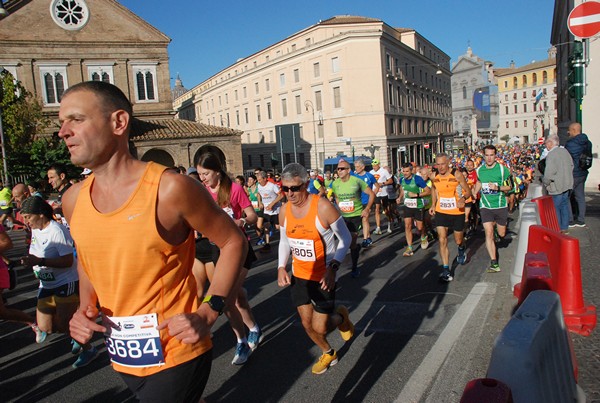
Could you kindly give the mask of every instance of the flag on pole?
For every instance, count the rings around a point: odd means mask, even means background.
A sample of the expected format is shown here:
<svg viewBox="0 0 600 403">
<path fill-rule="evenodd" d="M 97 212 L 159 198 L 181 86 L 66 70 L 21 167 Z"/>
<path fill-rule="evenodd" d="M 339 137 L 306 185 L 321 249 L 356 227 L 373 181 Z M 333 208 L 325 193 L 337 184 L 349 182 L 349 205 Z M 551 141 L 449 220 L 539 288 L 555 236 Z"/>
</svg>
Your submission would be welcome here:
<svg viewBox="0 0 600 403">
<path fill-rule="evenodd" d="M 541 91 L 536 95 L 535 99 L 535 103 L 533 104 L 537 105 L 543 96 L 544 96 L 543 91 Z"/>
</svg>

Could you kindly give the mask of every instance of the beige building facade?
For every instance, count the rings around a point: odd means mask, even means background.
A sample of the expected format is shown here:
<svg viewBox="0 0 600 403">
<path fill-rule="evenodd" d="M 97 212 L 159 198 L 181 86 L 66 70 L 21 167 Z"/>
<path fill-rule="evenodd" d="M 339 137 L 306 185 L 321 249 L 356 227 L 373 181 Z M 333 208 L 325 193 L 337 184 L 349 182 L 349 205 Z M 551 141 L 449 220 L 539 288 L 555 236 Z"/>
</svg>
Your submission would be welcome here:
<svg viewBox="0 0 600 403">
<path fill-rule="evenodd" d="M 310 168 L 322 167 L 325 159 L 341 154 L 374 156 L 394 169 L 404 162 L 414 161 L 420 163 L 431 161 L 432 154 L 451 147 L 452 136 L 449 56 L 414 30 L 394 28 L 377 19 L 351 16 L 338 16 L 320 22 L 229 66 L 174 100 L 174 109 L 182 119 L 191 118 L 197 121 L 242 131 L 243 162 L 245 170 L 258 166 L 270 168 L 272 157 L 284 163 L 296 161 Z M 296 127 L 299 133 L 294 132 L 294 145 L 281 144 L 279 128 L 286 125 Z"/>
<path fill-rule="evenodd" d="M 133 104 L 134 116 L 149 124 L 134 127 L 147 129 L 149 132 L 133 132 L 131 138 L 132 148 L 140 159 L 154 160 L 172 166 L 179 165 L 190 166 L 196 151 L 206 144 L 215 143 L 224 152 L 233 172 L 241 172 L 240 132 L 222 127 L 214 127 L 203 124 L 185 125 L 174 119 L 170 81 L 168 46 L 171 39 L 114 0 L 32 0 L 5 2 L 4 6 L 8 13 L 0 22 L 0 65 L 22 83 L 25 88 L 42 102 L 44 113 L 53 119 L 57 119 L 61 96 L 68 87 L 86 80 L 102 80 L 116 85 L 125 93 Z M 50 132 L 57 130 L 57 126 L 52 126 Z"/>
<path fill-rule="evenodd" d="M 576 121 L 576 105 L 575 100 L 569 97 L 568 64 L 568 58 L 572 53 L 574 40 L 581 40 L 581 38 L 575 38 L 569 31 L 567 25 L 568 16 L 574 7 L 582 3 L 582 0 L 555 0 L 552 27 L 551 42 L 557 49 L 557 61 L 558 129 L 558 133 L 561 138 L 561 144 L 565 143 L 568 137 L 567 130 L 570 123 Z M 598 155 L 600 148 L 600 115 L 598 111 L 600 107 L 600 43 L 592 37 L 584 47 L 586 63 L 585 72 L 586 82 L 584 98 L 582 104 L 582 127 L 593 145 L 593 163 L 586 181 L 586 191 L 600 191 L 600 162 Z"/>
<path fill-rule="evenodd" d="M 545 137 L 548 133 L 557 134 L 558 130 L 557 124 L 558 120 L 557 113 L 558 103 L 557 99 L 556 60 L 554 48 L 549 51 L 549 56 L 547 60 L 540 61 L 519 67 L 512 66 L 508 68 L 496 69 L 495 74 L 498 86 L 499 100 L 499 124 L 498 133 L 500 139 L 506 139 L 510 142 L 531 143 L 537 142 L 539 138 Z"/>
</svg>

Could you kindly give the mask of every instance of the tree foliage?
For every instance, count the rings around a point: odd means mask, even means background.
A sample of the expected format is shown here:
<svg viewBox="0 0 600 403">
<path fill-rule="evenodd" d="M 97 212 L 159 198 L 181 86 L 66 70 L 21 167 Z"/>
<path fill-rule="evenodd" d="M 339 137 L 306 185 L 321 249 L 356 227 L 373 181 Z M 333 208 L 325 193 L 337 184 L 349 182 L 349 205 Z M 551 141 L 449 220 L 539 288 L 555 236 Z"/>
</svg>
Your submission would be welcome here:
<svg viewBox="0 0 600 403">
<path fill-rule="evenodd" d="M 27 176 L 38 180 L 45 177 L 47 169 L 52 164 L 61 163 L 69 167 L 69 170 L 76 171 L 70 162 L 68 151 L 64 144 L 55 136 L 45 136 L 44 132 L 52 122 L 43 114 L 41 103 L 5 70 L 0 73 L 0 102 L 5 151 L 9 176 L 13 177 L 22 176 Z"/>
</svg>

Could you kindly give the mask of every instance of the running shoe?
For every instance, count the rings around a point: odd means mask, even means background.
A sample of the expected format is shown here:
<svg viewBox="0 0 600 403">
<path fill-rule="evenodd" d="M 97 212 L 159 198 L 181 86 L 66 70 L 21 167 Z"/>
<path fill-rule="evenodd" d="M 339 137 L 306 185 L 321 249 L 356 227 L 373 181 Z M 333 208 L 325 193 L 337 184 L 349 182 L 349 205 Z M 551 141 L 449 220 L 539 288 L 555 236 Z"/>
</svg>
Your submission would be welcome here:
<svg viewBox="0 0 600 403">
<path fill-rule="evenodd" d="M 586 227 L 586 226 L 585 222 L 577 220 L 577 221 L 574 222 L 574 227 Z"/>
<path fill-rule="evenodd" d="M 453 280 L 453 276 L 451 274 L 449 269 L 444 269 L 441 275 L 440 276 L 440 280 L 444 281 L 445 282 L 450 282 Z"/>
<path fill-rule="evenodd" d="M 463 265 L 466 263 L 467 257 L 466 252 L 466 248 L 458 248 L 458 252 L 457 261 L 459 264 Z"/>
<path fill-rule="evenodd" d="M 332 355 L 324 353 L 319 359 L 312 367 L 312 374 L 321 374 L 327 371 L 328 368 L 337 364 L 338 360 L 336 351 L 334 350 Z"/>
<path fill-rule="evenodd" d="M 248 344 L 246 343 L 238 343 L 237 345 L 235 354 L 233 359 L 232 362 L 233 365 L 241 365 L 245 363 L 252 352 L 252 351 Z"/>
<path fill-rule="evenodd" d="M 83 367 L 87 365 L 96 358 L 98 354 L 98 350 L 94 347 L 89 348 L 91 349 L 81 351 L 77 359 L 72 365 L 73 368 L 79 368 Z"/>
<path fill-rule="evenodd" d="M 31 326 L 33 330 L 36 334 L 36 343 L 40 344 L 44 342 L 46 340 L 47 336 L 47 332 L 41 330 L 37 325 L 38 324 L 35 324 Z"/>
<path fill-rule="evenodd" d="M 382 233 L 381 229 L 379 228 L 381 227 L 377 227 L 373 232 L 373 234 L 377 235 L 381 235 Z"/>
<path fill-rule="evenodd" d="M 411 246 L 408 246 L 405 251 L 404 250 L 403 256 L 407 257 L 415 255 L 414 254 L 414 253 Z"/>
<path fill-rule="evenodd" d="M 429 241 L 427 236 L 423 236 L 425 237 L 421 237 L 421 249 L 425 250 L 426 249 L 427 249 L 429 245 Z"/>
<path fill-rule="evenodd" d="M 488 273 L 496 273 L 501 271 L 501 270 L 498 263 L 491 263 L 489 268 L 487 270 Z"/>
<path fill-rule="evenodd" d="M 367 248 L 371 246 L 373 242 L 371 238 L 366 238 L 368 239 L 364 239 L 361 245 L 363 248 Z"/>
<path fill-rule="evenodd" d="M 260 246 L 265 244 L 265 241 L 262 237 L 258 239 L 256 243 L 257 246 Z"/>
<path fill-rule="evenodd" d="M 392 233 L 391 225 L 390 227 L 388 224 L 387 232 L 388 234 Z"/>
<path fill-rule="evenodd" d="M 348 341 L 353 337 L 355 328 L 349 317 L 349 313 L 347 307 L 340 305 L 336 308 L 336 312 L 342 316 L 343 321 L 338 325 L 338 329 L 343 340 Z"/>
<path fill-rule="evenodd" d="M 252 351 L 254 351 L 262 341 L 264 337 L 259 327 L 258 331 L 250 331 L 248 335 L 248 345 Z"/>
<path fill-rule="evenodd" d="M 361 272 L 359 268 L 358 267 L 354 267 L 353 269 L 352 267 L 351 276 L 354 278 L 358 278 L 360 276 Z"/>
<path fill-rule="evenodd" d="M 72 339 L 71 340 L 71 344 L 72 346 L 71 353 L 74 355 L 81 353 L 82 347 L 76 340 Z"/>
</svg>

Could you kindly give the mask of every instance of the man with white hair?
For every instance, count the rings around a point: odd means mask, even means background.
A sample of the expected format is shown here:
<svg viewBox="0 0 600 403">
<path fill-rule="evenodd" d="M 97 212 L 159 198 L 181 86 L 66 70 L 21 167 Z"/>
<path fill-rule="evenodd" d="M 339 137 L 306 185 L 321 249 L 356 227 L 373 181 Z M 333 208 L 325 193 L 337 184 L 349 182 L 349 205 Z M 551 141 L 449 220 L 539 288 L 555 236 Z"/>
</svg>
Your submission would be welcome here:
<svg viewBox="0 0 600 403">
<path fill-rule="evenodd" d="M 555 134 L 550 134 L 545 141 L 548 152 L 546 159 L 546 165 L 542 181 L 548 193 L 552 197 L 557 213 L 559 223 L 560 231 L 564 233 L 568 233 L 569 219 L 569 197 L 573 187 L 573 161 L 570 154 L 566 149 L 559 146 L 560 142 L 559 137 Z"/>
</svg>

